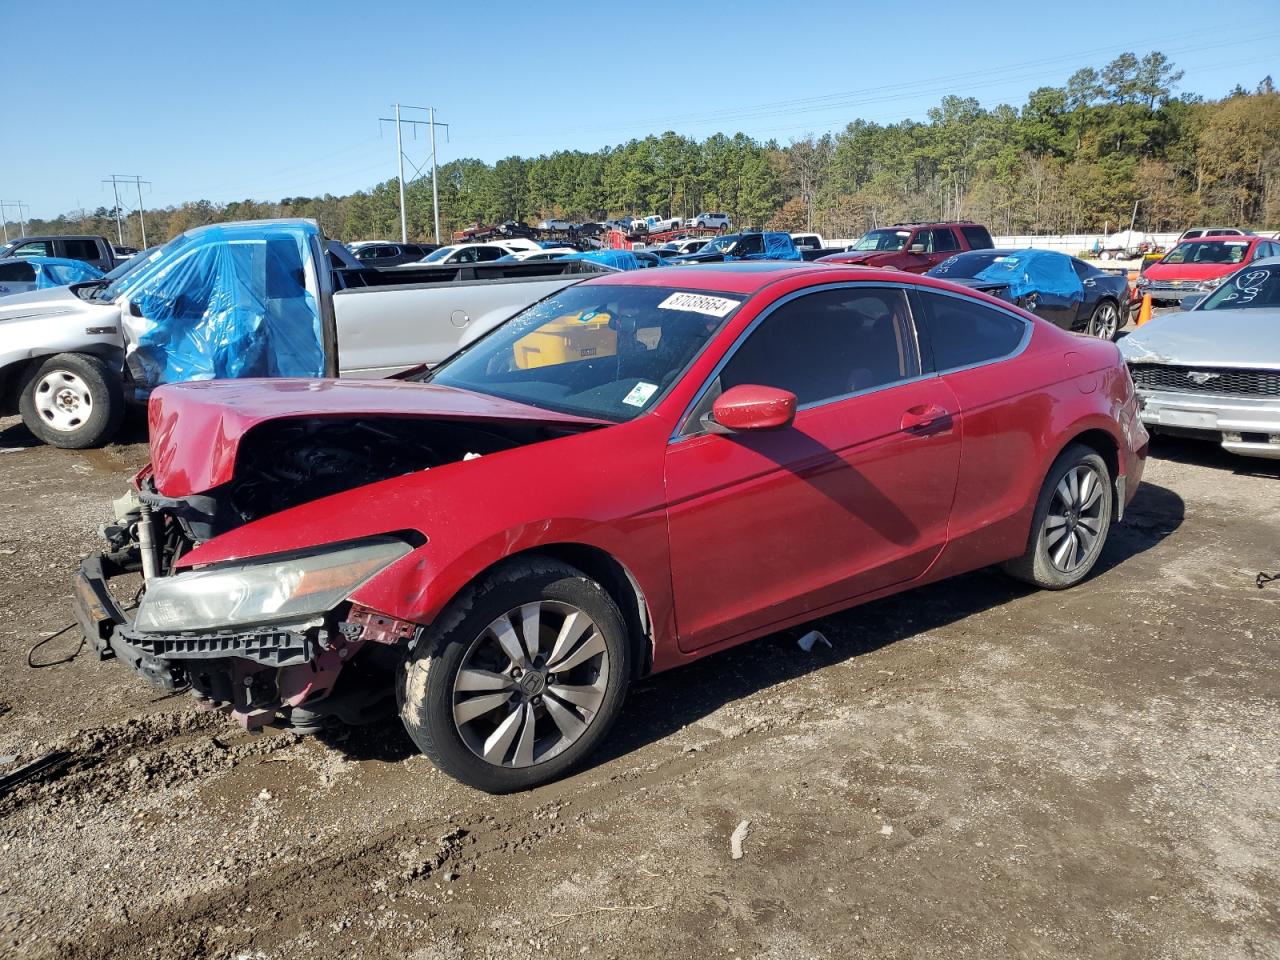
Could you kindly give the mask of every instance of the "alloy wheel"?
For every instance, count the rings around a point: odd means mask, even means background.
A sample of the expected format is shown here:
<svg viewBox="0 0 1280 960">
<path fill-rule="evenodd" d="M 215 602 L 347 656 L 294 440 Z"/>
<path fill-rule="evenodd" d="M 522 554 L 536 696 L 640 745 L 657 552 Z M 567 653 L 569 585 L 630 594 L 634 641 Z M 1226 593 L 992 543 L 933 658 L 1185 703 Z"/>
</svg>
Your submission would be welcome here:
<svg viewBox="0 0 1280 960">
<path fill-rule="evenodd" d="M 1104 504 L 1103 489 L 1104 480 L 1094 467 L 1085 462 L 1070 468 L 1056 487 L 1043 526 L 1041 535 L 1049 560 L 1062 573 L 1072 573 L 1081 567 L 1099 547 L 1104 523 L 1102 513 Z"/>
<path fill-rule="evenodd" d="M 1113 340 L 1118 329 L 1119 312 L 1116 306 L 1108 302 L 1100 305 L 1095 313 L 1092 334 L 1100 339 Z"/>
<path fill-rule="evenodd" d="M 81 377 L 69 370 L 54 370 L 41 378 L 34 386 L 33 395 L 35 409 L 48 426 L 58 431 L 69 432 L 80 428 L 93 412 L 93 402 L 90 389 Z"/>
<path fill-rule="evenodd" d="M 528 767 L 554 758 L 580 739 L 595 719 L 604 700 L 610 677 L 609 659 L 603 634 L 583 610 L 564 602 L 543 600 L 523 604 L 498 617 L 477 637 L 463 659 L 453 685 L 453 718 L 460 736 L 470 750 L 488 763 L 506 767 Z"/>
</svg>

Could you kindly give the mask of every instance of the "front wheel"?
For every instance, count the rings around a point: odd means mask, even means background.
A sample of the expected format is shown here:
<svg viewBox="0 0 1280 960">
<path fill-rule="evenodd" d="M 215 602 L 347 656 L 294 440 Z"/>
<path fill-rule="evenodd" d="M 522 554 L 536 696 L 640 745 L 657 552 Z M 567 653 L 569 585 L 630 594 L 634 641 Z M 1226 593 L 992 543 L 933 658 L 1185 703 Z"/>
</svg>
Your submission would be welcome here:
<svg viewBox="0 0 1280 960">
<path fill-rule="evenodd" d="M 606 590 L 574 568 L 548 559 L 514 560 L 494 570 L 456 599 L 403 665 L 397 687 L 401 719 L 414 742 L 446 775 L 487 792 L 502 793 L 531 788 L 561 776 L 584 760 L 605 736 L 619 714 L 630 678 L 630 646 L 622 615 Z"/>
<path fill-rule="evenodd" d="M 119 428 L 124 415 L 124 394 L 120 376 L 98 357 L 85 354 L 66 353 L 54 355 L 30 369 L 19 389 L 19 412 L 27 428 L 44 443 L 63 448 L 82 449 L 97 446 L 109 440 Z"/>
<path fill-rule="evenodd" d="M 1112 479 L 1106 462 L 1095 450 L 1082 444 L 1072 444 L 1053 462 L 1038 500 L 1028 545 L 1023 555 L 1002 565 L 1005 572 L 1017 579 L 1045 589 L 1066 589 L 1082 581 L 1093 568 L 1105 544 L 1111 521 L 1113 500 Z"/>
<path fill-rule="evenodd" d="M 1104 299 L 1098 303 L 1089 321 L 1087 330 L 1090 335 L 1106 340 L 1114 341 L 1119 331 L 1120 325 L 1120 314 L 1118 306 L 1112 301 Z"/>
</svg>

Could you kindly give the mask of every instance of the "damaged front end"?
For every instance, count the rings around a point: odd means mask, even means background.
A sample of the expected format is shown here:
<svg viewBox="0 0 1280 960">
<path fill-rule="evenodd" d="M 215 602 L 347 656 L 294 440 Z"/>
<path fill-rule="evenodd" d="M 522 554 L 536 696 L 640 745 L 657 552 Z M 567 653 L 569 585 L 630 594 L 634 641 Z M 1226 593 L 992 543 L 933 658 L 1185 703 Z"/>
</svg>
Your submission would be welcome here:
<svg viewBox="0 0 1280 960">
<path fill-rule="evenodd" d="M 306 729 L 331 717 L 356 724 L 377 715 L 385 708 L 391 686 L 385 680 L 404 646 L 415 637 L 419 625 L 390 618 L 347 600 L 363 584 L 414 549 L 414 537 L 383 536 L 327 546 L 308 552 L 171 572 L 180 548 L 192 542 L 181 504 L 147 502 L 166 500 L 145 490 L 145 477 L 137 492 L 117 503 L 118 522 L 105 529 L 112 549 L 86 557 L 75 579 L 73 605 L 82 630 L 102 659 L 118 658 L 162 690 L 177 691 L 187 688 L 208 708 L 229 706 L 235 719 L 250 730 L 275 721 Z M 127 581 L 139 581 L 139 600 L 134 617 L 111 589 L 111 580 Z"/>
<path fill-rule="evenodd" d="M 391 702 L 391 673 L 422 626 L 361 605 L 350 599 L 382 574 L 414 581 L 425 567 L 413 553 L 427 541 L 419 529 L 386 529 L 379 520 L 383 498 L 429 502 L 424 483 L 405 479 L 595 427 L 598 423 L 445 388 L 380 381 L 279 381 L 206 381 L 160 387 L 150 400 L 152 463 L 136 476 L 130 492 L 114 504 L 116 521 L 102 529 L 108 548 L 85 559 L 75 579 L 72 604 L 86 637 L 103 659 L 117 658 L 166 691 L 188 688 L 207 705 L 229 705 L 238 719 L 250 728 L 277 719 L 308 726 L 330 716 L 356 723 Z M 341 519 L 324 505 L 358 488 L 368 490 L 367 498 L 344 497 Z M 239 538 L 230 552 L 215 545 L 226 534 Z"/>
</svg>

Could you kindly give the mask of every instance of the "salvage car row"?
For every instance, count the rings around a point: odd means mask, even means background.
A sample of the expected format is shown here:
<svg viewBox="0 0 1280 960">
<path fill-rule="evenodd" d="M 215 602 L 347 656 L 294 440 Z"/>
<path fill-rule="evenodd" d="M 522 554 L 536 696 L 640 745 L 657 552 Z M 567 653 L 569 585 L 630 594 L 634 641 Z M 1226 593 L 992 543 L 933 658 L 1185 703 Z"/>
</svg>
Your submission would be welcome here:
<svg viewBox="0 0 1280 960">
<path fill-rule="evenodd" d="M 724 235 L 671 269 L 634 269 L 644 251 L 609 250 L 552 260 L 365 267 L 306 220 L 201 227 L 141 256 L 124 275 L 0 300 L 0 332 L 28 331 L 18 398 L 42 435 L 72 447 L 82 423 L 101 430 L 114 389 L 148 398 L 152 457 L 74 580 L 75 616 L 93 648 L 167 690 L 188 690 L 251 729 L 270 723 L 306 728 L 366 720 L 393 703 L 416 745 L 449 775 L 487 791 L 525 789 L 578 767 L 607 734 L 633 681 L 830 612 L 991 564 L 1039 588 L 1067 589 L 1087 577 L 1141 481 L 1149 428 L 1203 431 L 1239 454 L 1280 452 L 1280 363 L 1253 349 L 1252 365 L 1186 351 L 1231 329 L 1246 343 L 1275 318 L 1280 260 L 1252 263 L 1184 312 L 1155 319 L 1113 345 L 1125 281 L 1058 253 L 995 249 L 947 224 L 960 250 L 938 250 L 937 225 L 913 225 L 866 252 L 921 258 L 918 270 L 783 257 L 790 236 L 763 232 Z M 120 602 L 123 589 L 141 598 L 135 612 Z"/>
<path fill-rule="evenodd" d="M 414 743 L 448 775 L 496 793 L 538 785 L 578 767 L 607 734 L 633 681 L 829 612 L 994 563 L 1040 588 L 1067 589 L 1087 577 L 1140 482 L 1148 444 L 1132 382 L 1113 344 L 1074 336 L 1008 302 L 932 277 L 835 265 L 759 261 L 605 273 L 559 289 L 439 363 L 398 380 L 220 379 L 160 386 L 150 396 L 152 461 L 118 505 L 107 548 L 85 559 L 75 584 L 76 617 L 92 646 L 168 690 L 186 689 L 253 729 L 269 722 L 312 727 L 364 718 L 392 698 Z M 136 614 L 124 611 L 111 582 L 143 586 Z"/>
</svg>

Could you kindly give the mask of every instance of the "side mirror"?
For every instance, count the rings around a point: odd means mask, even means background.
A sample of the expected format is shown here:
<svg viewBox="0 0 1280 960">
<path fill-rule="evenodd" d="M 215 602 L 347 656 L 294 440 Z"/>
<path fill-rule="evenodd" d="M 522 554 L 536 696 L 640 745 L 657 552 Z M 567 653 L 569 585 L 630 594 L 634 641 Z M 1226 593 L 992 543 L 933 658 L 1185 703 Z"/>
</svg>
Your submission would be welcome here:
<svg viewBox="0 0 1280 960">
<path fill-rule="evenodd" d="M 909 248 L 909 252 L 913 254 L 920 255 L 925 252 L 925 245 L 921 243 L 914 243 Z"/>
<path fill-rule="evenodd" d="M 130 300 L 128 310 L 131 316 L 141 318 L 142 314 L 140 307 L 135 301 Z"/>
<path fill-rule="evenodd" d="M 1183 298 L 1180 304 L 1181 311 L 1188 311 L 1193 309 L 1206 299 L 1207 295 L 1198 293 L 1189 295 Z"/>
<path fill-rule="evenodd" d="M 777 429 L 789 426 L 794 420 L 796 409 L 796 396 L 791 392 L 768 386 L 745 384 L 726 389 L 715 401 L 712 411 L 702 418 L 702 425 L 711 432 L 720 433 Z"/>
</svg>

